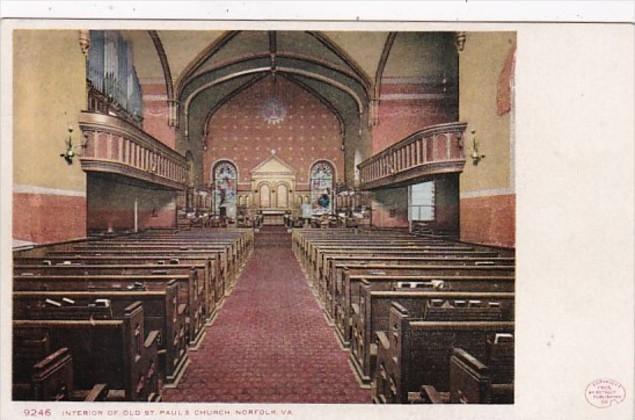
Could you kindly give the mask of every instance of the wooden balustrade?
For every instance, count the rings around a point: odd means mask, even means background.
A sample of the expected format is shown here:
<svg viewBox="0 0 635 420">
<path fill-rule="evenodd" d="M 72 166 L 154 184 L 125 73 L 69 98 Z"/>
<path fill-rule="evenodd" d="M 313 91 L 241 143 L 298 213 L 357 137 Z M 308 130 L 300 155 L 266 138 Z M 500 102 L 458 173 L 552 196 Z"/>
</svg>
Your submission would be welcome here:
<svg viewBox="0 0 635 420">
<path fill-rule="evenodd" d="M 183 156 L 142 130 L 136 126 L 121 118 L 105 114 L 89 112 L 80 113 L 79 125 L 85 138 L 85 146 L 81 152 L 80 160 L 82 169 L 87 172 L 113 173 L 141 180 L 172 189 L 185 189 L 187 178 L 187 161 Z"/>
<path fill-rule="evenodd" d="M 440 124 L 427 127 L 412 134 L 359 164 L 358 168 L 360 172 L 360 185 L 362 189 L 372 189 L 404 185 L 431 175 L 462 172 L 465 162 L 465 158 L 463 142 L 463 134 L 467 124 L 458 122 Z"/>
</svg>

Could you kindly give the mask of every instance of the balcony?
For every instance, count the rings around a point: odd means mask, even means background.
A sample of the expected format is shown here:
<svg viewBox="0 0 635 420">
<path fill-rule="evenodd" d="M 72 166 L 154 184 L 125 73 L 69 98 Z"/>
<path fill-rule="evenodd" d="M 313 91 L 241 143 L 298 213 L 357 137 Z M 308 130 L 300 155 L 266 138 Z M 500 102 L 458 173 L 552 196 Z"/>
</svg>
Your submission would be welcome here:
<svg viewBox="0 0 635 420">
<path fill-rule="evenodd" d="M 360 176 L 360 187 L 365 190 L 406 185 L 433 175 L 462 172 L 465 162 L 465 157 L 463 147 L 463 136 L 467 123 L 455 122 L 430 126 L 414 133 L 359 164 Z"/>
<path fill-rule="evenodd" d="M 167 189 L 181 190 L 186 187 L 187 175 L 187 162 L 184 157 L 134 125 L 119 117 L 91 112 L 82 112 L 78 121 L 82 132 L 85 137 L 85 145 L 80 156 L 81 168 L 88 173 L 94 172 L 116 174 L 148 182 Z"/>
</svg>

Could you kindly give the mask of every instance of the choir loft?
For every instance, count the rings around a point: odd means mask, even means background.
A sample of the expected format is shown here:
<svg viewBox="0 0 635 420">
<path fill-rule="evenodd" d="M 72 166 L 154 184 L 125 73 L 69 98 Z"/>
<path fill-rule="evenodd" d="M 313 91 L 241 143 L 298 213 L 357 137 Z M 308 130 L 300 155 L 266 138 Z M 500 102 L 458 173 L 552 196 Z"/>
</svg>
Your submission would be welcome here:
<svg viewBox="0 0 635 420">
<path fill-rule="evenodd" d="M 514 184 L 514 67 L 516 40 L 514 32 L 402 32 L 111 30 L 14 30 L 13 35 L 14 138 L 13 231 L 13 399 L 30 400 L 297 403 L 472 403 L 509 404 L 514 398 L 515 189 Z"/>
</svg>

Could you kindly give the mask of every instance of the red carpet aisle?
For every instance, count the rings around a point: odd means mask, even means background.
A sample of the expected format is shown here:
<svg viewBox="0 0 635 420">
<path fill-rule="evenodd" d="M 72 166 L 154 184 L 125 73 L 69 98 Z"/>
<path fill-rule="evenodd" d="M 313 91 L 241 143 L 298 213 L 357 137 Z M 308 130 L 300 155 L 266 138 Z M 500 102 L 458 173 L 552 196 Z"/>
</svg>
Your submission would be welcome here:
<svg viewBox="0 0 635 420">
<path fill-rule="evenodd" d="M 206 337 L 197 352 L 191 352 L 191 363 L 177 388 L 164 391 L 164 401 L 213 402 L 370 403 L 370 392 L 359 387 L 348 363 L 348 354 L 341 350 L 331 329 L 327 324 L 290 248 L 290 235 L 280 232 L 278 240 L 272 241 L 271 232 L 256 236 L 256 249 L 247 264 L 232 294 L 226 301 L 213 325 L 208 328 Z M 282 237 L 288 241 L 286 247 L 279 246 Z"/>
</svg>

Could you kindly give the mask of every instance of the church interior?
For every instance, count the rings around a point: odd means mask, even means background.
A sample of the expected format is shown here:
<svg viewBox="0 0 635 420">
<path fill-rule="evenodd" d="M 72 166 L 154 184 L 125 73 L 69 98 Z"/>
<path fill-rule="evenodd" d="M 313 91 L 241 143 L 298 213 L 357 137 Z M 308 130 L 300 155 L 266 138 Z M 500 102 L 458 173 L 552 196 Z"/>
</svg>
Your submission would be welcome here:
<svg viewBox="0 0 635 420">
<path fill-rule="evenodd" d="M 507 404 L 514 402 L 515 185 L 514 180 L 514 72 L 516 40 L 515 32 L 411 32 L 192 30 L 13 30 L 13 399 L 31 400 L 288 403 Z"/>
</svg>

